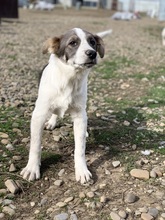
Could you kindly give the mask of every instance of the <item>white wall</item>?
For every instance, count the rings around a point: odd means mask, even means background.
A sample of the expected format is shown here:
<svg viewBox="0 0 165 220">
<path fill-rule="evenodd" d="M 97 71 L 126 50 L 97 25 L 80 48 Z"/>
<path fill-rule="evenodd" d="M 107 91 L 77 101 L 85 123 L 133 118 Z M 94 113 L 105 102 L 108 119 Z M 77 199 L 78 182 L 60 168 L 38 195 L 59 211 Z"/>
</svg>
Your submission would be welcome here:
<svg viewBox="0 0 165 220">
<path fill-rule="evenodd" d="M 159 10 L 159 0 L 135 0 L 135 11 L 144 12 L 146 12 L 154 10 L 158 12 Z"/>
</svg>

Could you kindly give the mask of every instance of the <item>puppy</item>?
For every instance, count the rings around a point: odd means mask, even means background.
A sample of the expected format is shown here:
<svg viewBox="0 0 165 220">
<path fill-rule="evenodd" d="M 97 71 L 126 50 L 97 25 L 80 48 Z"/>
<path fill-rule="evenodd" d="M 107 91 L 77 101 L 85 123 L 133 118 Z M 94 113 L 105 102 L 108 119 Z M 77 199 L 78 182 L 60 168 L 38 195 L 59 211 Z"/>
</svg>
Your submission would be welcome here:
<svg viewBox="0 0 165 220">
<path fill-rule="evenodd" d="M 55 37 L 47 40 L 44 45 L 43 54 L 48 52 L 51 54 L 48 64 L 43 71 L 39 87 L 38 96 L 31 120 L 31 136 L 29 158 L 27 165 L 22 171 L 21 174 L 23 178 L 32 181 L 40 178 L 41 152 L 41 139 L 43 130 L 46 125 L 46 129 L 54 129 L 56 124 L 57 116 L 63 117 L 66 112 L 71 115 L 74 125 L 74 131 L 75 149 L 74 153 L 75 173 L 76 180 L 81 182 L 82 184 L 88 181 L 92 176 L 86 165 L 85 154 L 86 142 L 87 120 L 86 108 L 87 96 L 87 80 L 90 70 L 97 62 L 97 53 L 102 59 L 104 56 L 104 44 L 102 38 L 111 32 L 111 31 L 100 32 L 98 35 L 94 35 L 86 31 L 79 28 L 74 28 L 60 37 Z"/>
</svg>

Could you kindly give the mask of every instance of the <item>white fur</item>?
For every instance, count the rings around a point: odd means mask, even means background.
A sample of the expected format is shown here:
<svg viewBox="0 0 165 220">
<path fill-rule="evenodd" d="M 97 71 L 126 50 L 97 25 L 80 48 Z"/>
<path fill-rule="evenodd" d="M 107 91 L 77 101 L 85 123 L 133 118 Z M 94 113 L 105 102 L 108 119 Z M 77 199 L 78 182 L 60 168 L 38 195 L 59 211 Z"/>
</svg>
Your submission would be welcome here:
<svg viewBox="0 0 165 220">
<path fill-rule="evenodd" d="M 75 166 L 75 172 L 76 180 L 84 183 L 90 179 L 91 174 L 87 167 L 85 157 L 87 126 L 86 104 L 87 98 L 87 80 L 90 68 L 85 68 L 85 69 L 81 66 L 86 58 L 85 53 L 86 50 L 94 50 L 88 43 L 85 37 L 85 33 L 83 30 L 76 28 L 74 30 L 81 40 L 81 43 L 75 55 L 66 63 L 61 59 L 54 54 L 50 55 L 49 63 L 44 70 L 42 76 L 39 88 L 38 97 L 35 108 L 32 115 L 31 124 L 31 135 L 30 148 L 29 159 L 26 167 L 21 172 L 22 177 L 31 181 L 40 178 L 41 152 L 41 139 L 44 126 L 48 129 L 54 129 L 56 124 L 57 116 L 62 117 L 67 111 L 71 115 L 74 125 L 75 150 L 74 154 Z M 48 122 L 46 118 L 50 118 Z"/>
<path fill-rule="evenodd" d="M 162 33 L 162 45 L 165 46 L 165 28 L 163 28 Z"/>
</svg>

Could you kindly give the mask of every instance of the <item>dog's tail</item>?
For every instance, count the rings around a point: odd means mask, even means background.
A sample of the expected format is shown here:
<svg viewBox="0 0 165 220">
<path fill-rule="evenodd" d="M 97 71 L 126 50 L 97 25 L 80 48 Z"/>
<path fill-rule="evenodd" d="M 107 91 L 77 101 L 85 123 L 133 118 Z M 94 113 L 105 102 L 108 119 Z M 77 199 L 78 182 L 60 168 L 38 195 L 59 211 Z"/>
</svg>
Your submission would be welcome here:
<svg viewBox="0 0 165 220">
<path fill-rule="evenodd" d="M 106 37 L 106 36 L 111 34 L 112 33 L 112 29 L 109 29 L 111 30 L 107 30 L 102 32 L 97 33 L 98 36 L 102 38 Z"/>
</svg>

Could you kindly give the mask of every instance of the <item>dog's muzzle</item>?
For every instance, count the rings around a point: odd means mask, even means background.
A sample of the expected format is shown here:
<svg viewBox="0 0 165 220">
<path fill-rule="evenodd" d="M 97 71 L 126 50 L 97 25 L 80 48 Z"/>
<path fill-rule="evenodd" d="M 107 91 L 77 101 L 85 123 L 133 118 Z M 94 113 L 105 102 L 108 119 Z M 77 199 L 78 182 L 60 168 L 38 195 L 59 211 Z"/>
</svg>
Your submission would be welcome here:
<svg viewBox="0 0 165 220">
<path fill-rule="evenodd" d="M 92 50 L 88 50 L 84 53 L 87 55 L 87 60 L 84 64 L 85 67 L 90 68 L 94 65 L 96 64 L 96 58 L 97 54 L 96 51 Z"/>
</svg>

